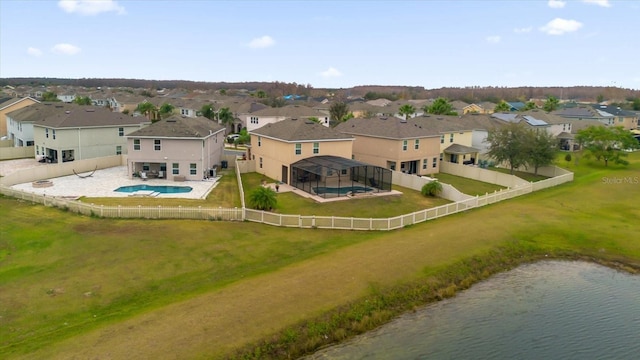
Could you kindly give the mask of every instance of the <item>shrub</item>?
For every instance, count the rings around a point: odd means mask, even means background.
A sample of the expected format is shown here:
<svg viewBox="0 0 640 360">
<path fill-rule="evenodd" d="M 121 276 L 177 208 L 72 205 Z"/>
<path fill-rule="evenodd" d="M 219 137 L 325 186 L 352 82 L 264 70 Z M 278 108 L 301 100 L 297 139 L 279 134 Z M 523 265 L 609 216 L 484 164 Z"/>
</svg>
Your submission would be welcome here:
<svg viewBox="0 0 640 360">
<path fill-rule="evenodd" d="M 421 191 L 422 195 L 427 196 L 436 196 L 440 193 L 442 192 L 442 186 L 440 182 L 438 181 L 432 181 L 428 183 L 427 183 L 422 187 Z"/>
</svg>

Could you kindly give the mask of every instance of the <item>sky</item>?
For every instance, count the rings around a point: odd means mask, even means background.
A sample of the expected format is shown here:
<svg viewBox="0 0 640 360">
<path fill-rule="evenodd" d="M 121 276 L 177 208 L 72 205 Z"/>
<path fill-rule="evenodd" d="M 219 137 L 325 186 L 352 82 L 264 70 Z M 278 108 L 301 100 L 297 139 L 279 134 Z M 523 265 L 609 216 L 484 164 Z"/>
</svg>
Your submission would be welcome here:
<svg viewBox="0 0 640 360">
<path fill-rule="evenodd" d="M 481 0 L 417 1 L 292 1 L 221 1 L 193 0 L 180 1 L 80 0 L 0 0 L 0 77 L 117 78 L 227 82 L 276 81 L 311 85 L 315 88 L 346 88 L 361 85 L 394 85 L 421 86 L 427 88 L 482 86 L 512 87 L 525 86 L 613 86 L 640 90 L 640 1 L 572 0 L 485 1 Z"/>
</svg>

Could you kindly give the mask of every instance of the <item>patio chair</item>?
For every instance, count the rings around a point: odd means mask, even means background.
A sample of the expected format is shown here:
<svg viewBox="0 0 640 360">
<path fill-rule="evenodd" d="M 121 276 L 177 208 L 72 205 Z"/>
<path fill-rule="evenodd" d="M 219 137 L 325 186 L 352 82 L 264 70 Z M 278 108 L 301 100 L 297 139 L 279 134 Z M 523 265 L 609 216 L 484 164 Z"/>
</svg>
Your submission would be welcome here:
<svg viewBox="0 0 640 360">
<path fill-rule="evenodd" d="M 164 171 L 158 171 L 158 173 L 157 177 L 160 178 L 164 178 Z"/>
<path fill-rule="evenodd" d="M 140 178 L 144 181 L 146 181 L 148 178 L 146 172 L 140 172 Z"/>
</svg>

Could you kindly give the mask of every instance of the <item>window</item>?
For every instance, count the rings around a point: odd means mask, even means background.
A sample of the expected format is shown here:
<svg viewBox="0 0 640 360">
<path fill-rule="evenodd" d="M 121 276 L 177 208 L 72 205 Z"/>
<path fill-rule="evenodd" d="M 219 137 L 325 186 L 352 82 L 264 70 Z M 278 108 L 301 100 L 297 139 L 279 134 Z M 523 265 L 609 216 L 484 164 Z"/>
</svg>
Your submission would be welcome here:
<svg viewBox="0 0 640 360">
<path fill-rule="evenodd" d="M 37 146 L 36 144 L 36 155 L 40 155 L 39 148 L 38 144 Z"/>
<path fill-rule="evenodd" d="M 388 161 L 387 164 L 388 168 L 391 170 L 395 171 L 396 169 L 396 162 L 390 161 Z"/>
<path fill-rule="evenodd" d="M 118 130 L 118 136 L 122 137 L 123 135 L 124 137 L 124 129 L 123 127 L 119 127 Z"/>
<path fill-rule="evenodd" d="M 122 153 L 122 146 L 118 146 L 120 145 L 116 146 L 116 155 L 121 155 Z"/>
<path fill-rule="evenodd" d="M 444 144 L 445 140 L 445 136 L 443 135 L 441 135 L 440 143 L 443 144 Z"/>
<path fill-rule="evenodd" d="M 140 150 L 141 148 L 140 139 L 134 139 L 133 142 L 134 146 L 133 144 L 133 149 L 136 150 Z"/>
<path fill-rule="evenodd" d="M 157 139 L 155 139 L 154 142 L 154 150 L 156 151 L 160 151 L 161 149 L 161 140 Z"/>
<path fill-rule="evenodd" d="M 149 171 L 150 169 L 150 164 L 148 163 L 143 163 L 143 171 Z"/>
<path fill-rule="evenodd" d="M 172 163 L 172 174 L 175 175 L 179 175 L 179 163 Z"/>
<path fill-rule="evenodd" d="M 402 149 L 403 151 L 407 151 L 408 146 L 408 142 L 407 140 L 403 140 Z"/>
<path fill-rule="evenodd" d="M 432 168 L 436 168 L 437 166 L 437 158 L 435 157 L 434 156 L 432 164 Z"/>
<path fill-rule="evenodd" d="M 295 154 L 297 155 L 301 155 L 302 153 L 302 145 L 300 143 L 296 143 L 298 144 L 295 144 Z"/>
<path fill-rule="evenodd" d="M 419 141 L 419 139 L 415 139 L 414 148 L 416 150 L 420 149 L 419 148 L 420 139 Z"/>
<path fill-rule="evenodd" d="M 261 138 L 262 137 L 258 136 L 258 146 L 261 146 Z"/>
<path fill-rule="evenodd" d="M 442 161 L 443 161 L 444 155 L 443 153 L 440 153 L 439 160 Z"/>
<path fill-rule="evenodd" d="M 49 129 L 47 128 L 45 128 L 45 137 L 48 138 L 49 138 Z"/>
<path fill-rule="evenodd" d="M 56 137 L 56 131 L 54 128 L 52 131 L 52 137 L 55 141 Z"/>
<path fill-rule="evenodd" d="M 451 144 L 454 140 L 454 135 L 452 132 L 450 135 L 450 142 Z"/>
<path fill-rule="evenodd" d="M 428 168 L 428 159 L 423 159 L 422 169 L 425 170 Z"/>
<path fill-rule="evenodd" d="M 34 141 L 27 141 L 26 144 L 26 146 L 34 146 Z"/>
<path fill-rule="evenodd" d="M 197 175 L 197 164 L 195 163 L 190 163 L 190 175 Z"/>
<path fill-rule="evenodd" d="M 253 124 L 258 124 L 259 122 L 259 118 L 257 117 L 250 117 L 250 123 Z"/>
<path fill-rule="evenodd" d="M 167 168 L 166 167 L 166 163 L 162 163 L 160 166 L 160 171 L 166 172 Z"/>
<path fill-rule="evenodd" d="M 319 154 L 319 144 L 318 142 L 314 142 L 313 145 L 313 154 Z"/>
<path fill-rule="evenodd" d="M 347 169 L 342 169 L 341 171 L 341 175 L 347 175 L 348 172 Z"/>
<path fill-rule="evenodd" d="M 261 156 L 259 159 L 259 167 L 262 168 L 263 166 L 263 160 Z"/>
</svg>

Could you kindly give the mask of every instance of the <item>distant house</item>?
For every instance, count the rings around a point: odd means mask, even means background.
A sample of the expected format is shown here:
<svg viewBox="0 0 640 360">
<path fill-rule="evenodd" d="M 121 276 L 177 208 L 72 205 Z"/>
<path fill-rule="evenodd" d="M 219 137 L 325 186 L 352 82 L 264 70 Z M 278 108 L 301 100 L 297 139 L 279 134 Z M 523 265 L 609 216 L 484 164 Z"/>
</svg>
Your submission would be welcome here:
<svg viewBox="0 0 640 360">
<path fill-rule="evenodd" d="M 61 94 L 57 95 L 57 98 L 62 102 L 67 103 L 71 103 L 75 100 L 76 96 L 76 94 L 68 93 L 63 93 L 65 94 Z"/>
<path fill-rule="evenodd" d="M 39 101 L 33 98 L 29 97 L 25 97 L 23 98 L 15 98 L 6 100 L 0 104 L 0 137 L 8 135 L 8 121 L 6 115 L 11 112 L 28 106 L 34 104 L 39 103 Z"/>
<path fill-rule="evenodd" d="M 149 176 L 154 176 L 171 180 L 201 180 L 209 175 L 220 164 L 224 149 L 225 129 L 215 122 L 203 117 L 190 118 L 177 115 L 173 115 L 127 135 L 127 145 L 128 153 L 127 160 L 129 177 L 138 176 L 143 172 Z"/>
<path fill-rule="evenodd" d="M 391 191 L 391 172 L 380 167 L 352 159 L 353 137 L 309 120 L 295 119 L 286 119 L 275 123 L 268 124 L 250 132 L 252 145 L 250 159 L 255 161 L 256 172 L 290 185 L 309 193 L 323 197 L 345 196 L 350 193 L 359 191 L 370 192 Z"/>
<path fill-rule="evenodd" d="M 247 114 L 243 114 L 241 119 L 246 125 L 247 131 L 250 132 L 267 124 L 271 124 L 288 119 L 296 119 L 305 120 L 315 118 L 325 127 L 329 127 L 330 123 L 330 119 L 328 115 L 317 110 L 305 106 L 295 105 L 289 105 L 284 107 L 274 108 L 266 108 Z"/>
<path fill-rule="evenodd" d="M 519 111 L 523 108 L 524 108 L 526 104 L 522 102 L 507 102 L 507 103 L 510 107 L 509 111 Z"/>
<path fill-rule="evenodd" d="M 67 105 L 62 110 L 33 122 L 34 141 L 37 157 L 46 156 L 50 162 L 63 162 L 122 154 L 126 154 L 127 147 L 126 135 L 149 124 L 145 118 L 137 118 L 109 111 L 108 109 L 74 105 Z"/>
<path fill-rule="evenodd" d="M 614 126 L 620 126 L 627 130 L 634 130 L 638 128 L 638 114 L 632 111 L 628 111 L 615 106 L 605 105 L 594 105 L 593 107 L 598 114 L 601 118 L 606 119 L 607 125 Z"/>
</svg>

